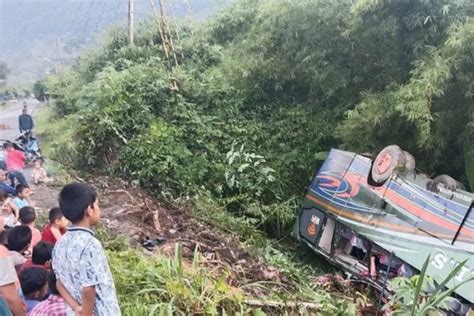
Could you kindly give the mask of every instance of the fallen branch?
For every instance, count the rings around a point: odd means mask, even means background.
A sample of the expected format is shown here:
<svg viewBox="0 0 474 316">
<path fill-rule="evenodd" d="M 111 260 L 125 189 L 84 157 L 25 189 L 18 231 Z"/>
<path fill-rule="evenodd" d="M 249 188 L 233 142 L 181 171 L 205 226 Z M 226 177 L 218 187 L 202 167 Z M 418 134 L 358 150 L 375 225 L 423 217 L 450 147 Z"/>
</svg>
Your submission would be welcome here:
<svg viewBox="0 0 474 316">
<path fill-rule="evenodd" d="M 75 176 L 75 179 L 79 181 L 80 182 L 85 182 L 85 180 L 77 176 Z"/>
<path fill-rule="evenodd" d="M 142 213 L 144 212 L 144 210 L 140 208 L 141 209 L 131 207 L 127 210 L 121 210 L 114 214 L 115 216 L 128 215 Z"/>
<path fill-rule="evenodd" d="M 148 204 L 147 201 L 146 197 L 143 201 L 144 201 L 144 204 L 149 212 L 152 214 L 152 220 L 154 228 L 157 232 L 161 233 L 161 224 L 159 220 L 159 214 L 158 210 L 152 210 Z"/>
<path fill-rule="evenodd" d="M 190 244 L 194 245 L 195 247 L 199 247 L 200 249 L 209 251 L 216 254 L 217 256 L 217 251 L 225 248 L 221 247 L 218 247 L 210 246 L 196 240 L 194 240 L 186 238 L 177 238 L 176 241 Z"/>
<path fill-rule="evenodd" d="M 161 233 L 161 225 L 159 219 L 159 215 L 158 211 L 154 211 L 152 214 L 152 219 L 154 228 L 157 232 Z"/>
<path fill-rule="evenodd" d="M 270 301 L 250 300 L 246 300 L 245 303 L 246 304 L 250 306 L 259 307 L 285 308 L 306 308 L 316 310 L 320 309 L 321 307 L 319 304 L 307 302 L 290 302 Z"/>
<path fill-rule="evenodd" d="M 121 189 L 117 189 L 119 190 L 110 191 L 107 193 L 125 193 L 135 205 L 140 206 L 138 207 L 143 207 L 144 205 L 143 203 L 139 203 L 128 191 Z"/>
</svg>

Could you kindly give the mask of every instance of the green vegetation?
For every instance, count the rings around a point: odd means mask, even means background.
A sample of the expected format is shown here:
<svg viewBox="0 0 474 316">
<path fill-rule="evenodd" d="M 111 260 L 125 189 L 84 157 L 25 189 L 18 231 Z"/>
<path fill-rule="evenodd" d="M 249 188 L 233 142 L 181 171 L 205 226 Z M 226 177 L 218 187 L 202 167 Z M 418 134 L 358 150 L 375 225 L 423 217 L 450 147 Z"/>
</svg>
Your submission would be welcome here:
<svg viewBox="0 0 474 316">
<path fill-rule="evenodd" d="M 192 311 L 200 312 L 204 309 L 216 307 L 221 311 L 224 307 L 231 314 L 247 314 L 251 312 L 264 316 L 264 310 L 245 302 L 252 299 L 245 290 L 233 287 L 226 282 L 230 271 L 205 269 L 196 252 L 192 262 L 187 261 L 178 251 L 174 258 L 154 254 L 150 256 L 130 244 L 127 236 L 117 234 L 102 227 L 97 230 L 97 236 L 103 243 L 108 252 L 111 267 L 119 294 L 122 311 L 127 315 L 145 315 L 154 310 L 154 314 L 169 315 L 171 310 L 175 314 L 188 314 Z M 270 314 L 294 310 L 294 307 L 285 308 L 285 302 L 310 302 L 319 308 L 321 313 L 331 315 L 354 315 L 355 305 L 340 293 L 322 290 L 310 278 L 332 269 L 326 265 L 318 266 L 313 264 L 320 260 L 315 254 L 302 247 L 297 251 L 285 248 L 276 242 L 268 239 L 252 222 L 242 217 L 235 217 L 224 211 L 222 206 L 212 198 L 203 194 L 200 198 L 193 202 L 192 210 L 194 217 L 214 225 L 215 229 L 223 234 L 237 232 L 245 241 L 245 246 L 251 255 L 278 269 L 290 278 L 286 284 L 279 284 L 275 282 L 256 282 L 241 280 L 245 284 L 244 289 L 256 289 L 269 295 L 260 297 L 261 302 L 268 300 L 279 303 L 279 306 L 270 308 Z M 52 109 L 49 105 L 38 108 L 35 116 L 42 143 L 42 148 L 47 157 L 58 154 L 59 145 L 72 136 L 63 132 L 73 121 L 62 122 L 51 117 Z M 46 168 L 49 174 L 55 178 L 58 186 L 72 181 L 70 174 L 72 170 L 68 168 L 69 158 L 63 157 L 62 161 L 67 165 L 46 159 Z M 38 220 L 39 228 L 47 222 L 46 211 Z M 176 283 L 177 274 L 182 274 L 182 278 Z M 184 290 L 189 288 L 192 283 L 192 291 Z M 300 307 L 301 313 L 306 310 Z"/>
<path fill-rule="evenodd" d="M 0 60 L 0 84 L 2 81 L 6 81 L 10 72 L 10 70 L 6 62 Z"/>
<path fill-rule="evenodd" d="M 422 316 L 431 315 L 430 312 L 434 313 L 441 308 L 445 308 L 454 302 L 450 295 L 458 288 L 469 282 L 474 282 L 474 276 L 466 279 L 458 284 L 454 288 L 448 289 L 444 288 L 459 272 L 465 265 L 467 260 L 458 264 L 445 279 L 440 284 L 436 284 L 426 273 L 430 258 L 428 256 L 424 264 L 420 274 L 409 278 L 398 277 L 393 279 L 391 283 L 394 293 L 391 301 L 384 306 L 384 310 L 391 312 L 395 315 L 408 315 L 413 316 L 418 315 Z"/>
<path fill-rule="evenodd" d="M 186 203 L 198 217 L 238 234 L 264 254 L 268 237 L 279 238 L 288 236 L 298 208 L 298 203 L 313 173 L 331 147 L 374 152 L 393 142 L 414 154 L 420 168 L 428 173 L 447 173 L 461 180 L 473 182 L 472 103 L 474 94 L 472 60 L 474 49 L 474 2 L 465 0 L 405 1 L 388 1 L 240 0 L 194 31 L 184 24 L 175 29 L 180 39 L 175 38 L 175 56 L 166 54 L 157 23 L 151 21 L 139 28 L 134 47 L 128 47 L 125 34 L 113 30 L 101 49 L 85 54 L 69 69 L 46 79 L 46 93 L 53 99 L 54 115 L 61 119 L 55 126 L 58 135 L 51 146 L 52 156 L 71 166 L 82 168 L 98 168 L 120 176 L 168 200 Z M 284 246 L 271 244 L 269 260 L 274 260 Z M 292 267 L 293 261 L 284 254 L 285 261 Z"/>
<path fill-rule="evenodd" d="M 175 258 L 145 256 L 137 251 L 132 249 L 116 252 L 109 251 L 109 258 L 123 312 L 126 315 L 144 315 L 148 314 L 165 315 L 187 315 L 195 313 L 214 315 L 219 311 L 230 314 L 237 313 L 243 313 L 246 309 L 244 302 L 245 295 L 240 290 L 231 288 L 226 282 L 226 273 L 215 276 L 212 271 L 207 271 L 199 265 L 199 254 L 196 250 L 194 259 L 191 265 L 186 267 L 180 253 L 180 248 L 176 247 Z"/>
<path fill-rule="evenodd" d="M 470 55 L 472 51 L 472 1 L 458 1 L 455 5 L 445 1 L 425 2 L 376 2 L 368 1 L 328 3 L 324 1 L 248 1 L 242 0 L 230 7 L 193 33 L 184 25 L 177 28 L 181 40 L 176 46 L 177 66 L 165 55 L 156 23 L 152 22 L 138 31 L 135 48 L 128 47 L 125 35 L 114 31 L 101 49 L 84 55 L 72 68 L 48 79 L 46 85 L 54 103 L 56 114 L 76 127 L 58 148 L 58 156 L 73 158 L 67 161 L 82 166 L 103 167 L 167 198 L 195 196 L 206 192 L 234 215 L 243 216 L 275 237 L 286 236 L 295 217 L 297 202 L 325 151 L 334 146 L 364 151 L 375 151 L 390 143 L 397 143 L 415 154 L 421 167 L 430 172 L 443 171 L 464 179 L 464 160 L 469 161 L 469 108 L 472 95 Z M 169 89 L 175 79 L 180 90 Z"/>
<path fill-rule="evenodd" d="M 38 100 L 42 102 L 46 101 L 47 96 L 46 93 L 47 89 L 43 81 L 37 81 L 33 86 L 33 93 Z"/>
<path fill-rule="evenodd" d="M 109 262 L 117 288 L 122 311 L 126 315 L 188 315 L 193 314 L 214 315 L 218 314 L 237 315 L 266 315 L 265 311 L 271 314 L 283 314 L 290 311 L 304 313 L 310 311 L 314 312 L 317 305 L 321 315 L 353 315 L 355 311 L 355 306 L 344 299 L 335 297 L 314 286 L 306 285 L 291 293 L 283 291 L 270 282 L 250 283 L 240 288 L 233 287 L 226 281 L 230 271 L 220 270 L 210 270 L 203 267 L 202 260 L 197 248 L 194 254 L 193 260 L 189 263 L 183 259 L 180 247 L 176 246 L 174 257 L 170 258 L 159 255 L 149 256 L 130 246 L 125 238 L 115 236 L 105 229 L 99 229 L 98 236 L 108 250 Z M 281 305 L 261 308 L 256 306 L 255 301 L 264 302 L 266 298 L 282 303 Z M 310 308 L 285 306 L 285 302 L 301 302 L 308 301 L 315 305 Z M 256 288 L 262 295 L 258 300 L 245 293 L 244 288 Z M 272 293 L 271 296 L 264 295 L 265 292 Z"/>
</svg>

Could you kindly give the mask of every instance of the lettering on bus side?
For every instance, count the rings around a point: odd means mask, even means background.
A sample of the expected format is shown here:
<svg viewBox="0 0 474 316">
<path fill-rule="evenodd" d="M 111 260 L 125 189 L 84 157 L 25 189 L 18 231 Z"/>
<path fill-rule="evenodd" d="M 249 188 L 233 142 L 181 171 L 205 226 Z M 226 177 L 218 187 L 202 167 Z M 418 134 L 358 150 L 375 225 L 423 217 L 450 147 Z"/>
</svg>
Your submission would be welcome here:
<svg viewBox="0 0 474 316">
<path fill-rule="evenodd" d="M 455 267 L 460 263 L 453 258 L 449 258 L 444 252 L 440 251 L 436 253 L 435 254 L 430 262 L 433 267 L 439 270 L 445 269 L 444 268 L 446 264 L 446 263 L 450 262 L 450 266 Z M 474 271 L 470 269 L 467 266 L 463 266 L 454 279 L 460 282 L 461 282 L 466 279 L 469 275 L 469 274 L 474 275 Z"/>
</svg>

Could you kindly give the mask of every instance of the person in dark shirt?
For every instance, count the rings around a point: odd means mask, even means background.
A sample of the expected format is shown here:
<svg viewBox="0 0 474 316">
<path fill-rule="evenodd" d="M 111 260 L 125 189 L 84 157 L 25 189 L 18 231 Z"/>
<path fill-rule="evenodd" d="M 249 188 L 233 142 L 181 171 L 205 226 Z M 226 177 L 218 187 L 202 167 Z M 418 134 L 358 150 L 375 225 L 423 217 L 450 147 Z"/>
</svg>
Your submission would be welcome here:
<svg viewBox="0 0 474 316">
<path fill-rule="evenodd" d="M 19 117 L 19 125 L 20 133 L 21 133 L 25 131 L 29 131 L 33 130 L 34 124 L 32 117 L 28 114 L 26 109 L 23 109 L 22 113 Z"/>
<path fill-rule="evenodd" d="M 0 190 L 4 190 L 7 194 L 14 196 L 16 196 L 16 193 L 15 188 L 14 188 L 8 184 L 7 184 L 6 180 L 6 175 L 5 171 L 0 169 Z"/>
</svg>

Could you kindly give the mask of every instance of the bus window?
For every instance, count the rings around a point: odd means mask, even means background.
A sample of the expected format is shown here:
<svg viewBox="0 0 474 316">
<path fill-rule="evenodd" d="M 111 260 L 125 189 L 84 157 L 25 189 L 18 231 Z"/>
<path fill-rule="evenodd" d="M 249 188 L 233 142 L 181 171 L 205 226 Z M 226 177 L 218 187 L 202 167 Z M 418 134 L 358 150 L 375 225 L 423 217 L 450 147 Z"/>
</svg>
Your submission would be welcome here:
<svg viewBox="0 0 474 316">
<path fill-rule="evenodd" d="M 333 245 L 334 250 L 333 255 L 336 260 L 344 265 L 353 273 L 360 275 L 368 274 L 368 261 L 367 256 L 368 252 L 367 247 L 368 243 L 366 239 L 358 235 L 351 229 L 339 223 L 336 223 Z"/>
<path fill-rule="evenodd" d="M 385 276 L 388 270 L 388 278 L 398 277 L 396 276 L 410 277 L 414 275 L 413 269 L 407 264 L 389 252 L 373 244 L 370 254 L 370 265 L 369 272 L 371 277 L 378 277 L 381 275 Z"/>
<path fill-rule="evenodd" d="M 327 217 L 326 222 L 324 226 L 322 234 L 319 241 L 318 246 L 323 250 L 330 254 L 331 251 L 331 247 L 335 229 L 335 221 L 333 218 Z"/>
</svg>

